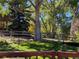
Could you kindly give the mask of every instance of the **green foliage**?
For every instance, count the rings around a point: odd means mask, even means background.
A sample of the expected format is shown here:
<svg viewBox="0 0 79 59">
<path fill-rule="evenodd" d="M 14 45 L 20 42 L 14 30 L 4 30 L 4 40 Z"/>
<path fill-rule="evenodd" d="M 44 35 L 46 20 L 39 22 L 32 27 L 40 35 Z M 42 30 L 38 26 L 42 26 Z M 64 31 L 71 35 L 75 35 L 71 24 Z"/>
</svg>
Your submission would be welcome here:
<svg viewBox="0 0 79 59">
<path fill-rule="evenodd" d="M 72 7 L 77 7 L 77 4 L 78 0 L 71 0 L 69 1 Z"/>
<path fill-rule="evenodd" d="M 9 30 L 17 30 L 17 31 L 28 31 L 29 28 L 29 22 L 31 18 L 31 13 L 30 12 L 24 12 L 20 10 L 17 11 L 17 9 L 16 9 L 17 7 L 15 7 L 15 9 L 11 10 L 11 14 L 12 14 L 13 19 L 15 19 L 13 20 L 11 25 L 9 25 Z M 24 8 L 24 11 L 25 9 L 29 9 L 31 6 L 28 6 L 28 4 L 27 3 L 29 2 L 26 0 L 25 1 L 22 1 L 22 3 L 21 3 L 21 1 L 17 1 L 19 4 L 17 4 L 18 5 L 18 8 L 21 8 L 21 7 L 19 7 L 19 5 L 24 6 L 23 8 Z M 27 6 L 24 6 L 24 4 Z M 19 11 L 21 11 L 20 13 Z M 14 8 L 14 5 L 13 5 Z M 15 3 L 15 2 L 14 2 Z M 23 3 L 24 3 L 24 4 Z M 23 4 L 23 5 L 22 4 Z"/>
<path fill-rule="evenodd" d="M 0 3 L 5 3 L 7 1 L 5 0 L 0 0 Z"/>
<path fill-rule="evenodd" d="M 58 24 L 57 32 L 60 31 L 58 32 L 65 34 L 63 35 L 68 35 L 70 31 L 70 29 L 71 23 L 68 23 L 66 18 L 62 19 L 62 18 L 57 21 L 59 25 Z M 71 19 L 70 18 L 70 20 L 71 20 Z"/>
<path fill-rule="evenodd" d="M 22 31 L 28 31 L 29 24 L 28 20 L 29 22 L 28 18 L 24 19 L 25 15 L 24 17 L 24 14 L 17 11 L 17 14 L 14 20 L 13 20 L 11 25 L 9 26 L 9 30 L 13 30 Z M 29 17 L 31 16 L 28 16 L 28 13 L 27 16 Z"/>
<path fill-rule="evenodd" d="M 2 6 L 0 2 L 0 10 L 2 10 Z"/>
<path fill-rule="evenodd" d="M 75 35 L 76 42 L 79 42 L 79 31 L 78 31 L 75 33 L 76 37 Z"/>
<path fill-rule="evenodd" d="M 28 0 L 24 0 L 23 5 L 26 9 L 27 8 L 31 7 L 31 5 L 29 1 Z"/>
<path fill-rule="evenodd" d="M 0 51 L 9 51 L 18 50 L 16 49 L 11 47 L 10 44 L 9 44 L 6 42 L 1 41 L 0 44 Z"/>
<path fill-rule="evenodd" d="M 4 3 L 3 6 L 0 2 L 0 13 L 3 17 L 9 14 L 10 12 L 10 8 L 9 10 L 10 5 L 8 3 Z"/>
</svg>

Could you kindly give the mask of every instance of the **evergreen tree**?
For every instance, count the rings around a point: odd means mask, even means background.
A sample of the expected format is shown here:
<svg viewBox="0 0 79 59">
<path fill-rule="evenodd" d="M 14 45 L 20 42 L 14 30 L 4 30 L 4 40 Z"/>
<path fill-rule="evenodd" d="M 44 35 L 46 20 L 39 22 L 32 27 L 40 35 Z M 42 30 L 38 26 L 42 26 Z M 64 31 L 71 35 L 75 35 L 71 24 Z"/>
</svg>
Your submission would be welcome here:
<svg viewBox="0 0 79 59">
<path fill-rule="evenodd" d="M 25 13 L 20 11 L 19 9 L 20 7 L 19 8 L 20 3 L 19 5 L 18 1 L 19 0 L 15 1 L 13 6 L 11 10 L 12 11 L 11 14 L 13 15 L 11 15 L 13 19 L 12 22 L 13 23 L 9 26 L 9 30 L 24 31 L 28 31 L 29 26 L 29 22 L 31 14 L 29 12 Z M 25 5 L 28 6 L 27 4 Z M 27 7 L 28 8 L 31 6 Z M 27 1 L 25 2 L 27 3 Z"/>
</svg>

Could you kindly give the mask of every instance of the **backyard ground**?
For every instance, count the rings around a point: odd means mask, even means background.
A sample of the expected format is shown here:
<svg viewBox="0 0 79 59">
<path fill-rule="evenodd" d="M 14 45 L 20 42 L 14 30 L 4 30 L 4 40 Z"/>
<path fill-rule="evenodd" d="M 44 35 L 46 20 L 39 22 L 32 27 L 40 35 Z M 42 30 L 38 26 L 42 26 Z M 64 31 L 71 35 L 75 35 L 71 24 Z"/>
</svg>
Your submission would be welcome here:
<svg viewBox="0 0 79 59">
<path fill-rule="evenodd" d="M 77 48 L 73 46 L 64 46 L 63 43 L 59 42 L 47 41 L 41 40 L 43 41 L 35 41 L 31 39 L 26 39 L 22 37 L 23 38 L 19 37 L 20 38 L 16 37 L 5 36 L 1 36 L 0 39 L 0 51 L 49 51 L 53 50 L 56 51 L 60 50 L 67 51 L 77 51 Z M 26 58 L 22 58 L 16 57 L 18 58 L 0 58 L 3 59 L 24 59 Z M 35 59 L 35 57 L 32 57 L 32 59 Z M 42 59 L 42 57 L 39 57 L 39 59 Z M 50 58 L 45 58 L 48 59 Z"/>
<path fill-rule="evenodd" d="M 73 46 L 69 46 L 65 45 L 64 47 L 63 43 L 59 42 L 46 41 L 42 40 L 44 41 L 35 41 L 31 39 L 27 39 L 23 38 L 19 37 L 21 38 L 15 37 L 2 36 L 1 38 L 0 36 L 0 51 L 47 51 L 52 50 L 56 51 L 60 50 L 67 51 L 67 50 L 69 51 L 73 51 L 73 50 L 77 51 L 77 48 Z"/>
</svg>

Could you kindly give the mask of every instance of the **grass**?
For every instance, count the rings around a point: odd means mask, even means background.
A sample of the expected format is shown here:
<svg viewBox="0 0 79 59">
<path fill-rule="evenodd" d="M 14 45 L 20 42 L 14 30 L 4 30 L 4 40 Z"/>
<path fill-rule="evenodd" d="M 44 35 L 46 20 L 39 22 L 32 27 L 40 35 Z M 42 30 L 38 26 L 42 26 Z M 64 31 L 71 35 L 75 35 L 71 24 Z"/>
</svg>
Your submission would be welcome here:
<svg viewBox="0 0 79 59">
<path fill-rule="evenodd" d="M 0 37 L 0 51 L 47 51 L 52 50 L 56 51 L 61 50 L 65 51 L 69 50 L 73 51 L 71 50 L 77 51 L 77 48 L 72 46 L 64 46 L 62 43 L 58 42 L 54 42 L 48 41 L 50 42 L 46 41 L 48 42 L 42 41 L 28 41 L 30 40 L 26 41 L 15 41 L 17 39 L 15 38 L 12 39 L 12 37 Z M 12 41 L 13 39 L 14 41 Z M 26 40 L 26 39 L 25 38 L 25 40 Z"/>
<path fill-rule="evenodd" d="M 70 50 L 75 50 L 76 51 L 77 50 L 76 47 L 68 46 L 64 46 L 60 43 L 52 42 L 48 42 L 34 41 L 27 41 L 19 43 L 9 43 L 1 41 L 0 44 L 0 51 L 47 51 L 52 50 L 56 51 L 61 50 L 65 51 Z"/>
</svg>

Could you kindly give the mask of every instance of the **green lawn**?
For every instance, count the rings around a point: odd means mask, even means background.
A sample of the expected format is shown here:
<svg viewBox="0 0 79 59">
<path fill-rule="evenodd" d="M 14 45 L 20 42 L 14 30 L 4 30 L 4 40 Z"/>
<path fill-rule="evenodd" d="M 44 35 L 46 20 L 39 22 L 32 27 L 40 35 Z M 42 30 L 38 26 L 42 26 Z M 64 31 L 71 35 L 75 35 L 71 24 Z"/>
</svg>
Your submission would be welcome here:
<svg viewBox="0 0 79 59">
<path fill-rule="evenodd" d="M 68 46 L 64 47 L 63 44 L 62 44 L 58 42 L 59 43 L 53 42 L 47 42 L 33 41 L 26 41 L 18 43 L 13 42 L 15 43 L 9 43 L 1 41 L 0 44 L 0 51 L 45 51 L 54 50 L 55 51 L 62 50 L 66 51 L 67 50 L 77 50 L 77 48 L 75 47 Z"/>
</svg>

